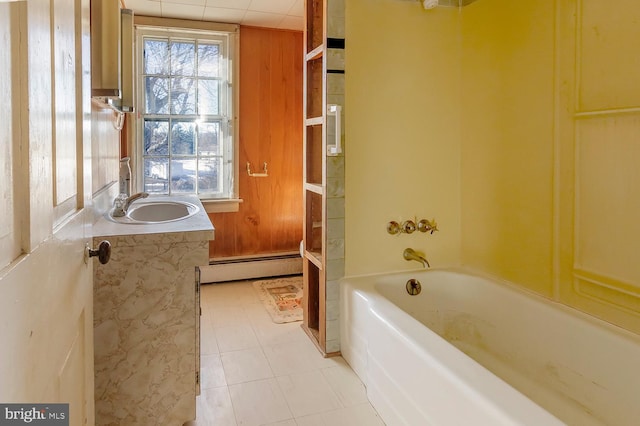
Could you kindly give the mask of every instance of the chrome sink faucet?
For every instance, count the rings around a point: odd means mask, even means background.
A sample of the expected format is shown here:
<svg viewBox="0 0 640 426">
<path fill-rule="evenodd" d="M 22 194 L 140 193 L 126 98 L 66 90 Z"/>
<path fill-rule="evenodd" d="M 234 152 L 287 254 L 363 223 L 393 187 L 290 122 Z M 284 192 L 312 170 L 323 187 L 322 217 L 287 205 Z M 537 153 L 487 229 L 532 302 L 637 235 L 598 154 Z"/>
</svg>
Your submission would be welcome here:
<svg viewBox="0 0 640 426">
<path fill-rule="evenodd" d="M 112 213 L 113 217 L 121 217 L 125 216 L 131 204 L 135 201 L 139 199 L 148 197 L 150 195 L 145 192 L 141 192 L 132 195 L 128 197 L 123 197 L 121 193 L 114 201 L 114 209 Z"/>
<path fill-rule="evenodd" d="M 404 260 L 411 261 L 413 260 L 422 263 L 425 268 L 429 268 L 431 266 L 430 265 L 427 259 L 423 256 L 417 253 L 416 251 L 411 248 L 406 248 L 403 253 Z"/>
</svg>

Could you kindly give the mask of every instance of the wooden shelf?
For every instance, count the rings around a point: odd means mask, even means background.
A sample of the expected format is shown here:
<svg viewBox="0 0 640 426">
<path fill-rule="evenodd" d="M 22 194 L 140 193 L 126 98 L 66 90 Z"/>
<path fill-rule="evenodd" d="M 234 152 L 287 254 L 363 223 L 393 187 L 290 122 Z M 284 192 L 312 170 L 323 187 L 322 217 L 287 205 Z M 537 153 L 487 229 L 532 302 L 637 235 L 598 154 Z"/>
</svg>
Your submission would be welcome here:
<svg viewBox="0 0 640 426">
<path fill-rule="evenodd" d="M 321 117 L 313 117 L 305 119 L 305 126 L 309 126 L 322 125 L 324 124 L 324 117 L 320 116 Z"/>
<path fill-rule="evenodd" d="M 322 254 L 319 252 L 317 252 L 305 250 L 305 257 L 314 264 L 317 268 L 321 270 L 324 269 L 322 262 Z"/>
<path fill-rule="evenodd" d="M 324 44 L 322 44 L 315 48 L 311 51 L 305 55 L 305 60 L 308 61 L 314 60 L 319 58 L 323 56 L 324 50 Z"/>
<path fill-rule="evenodd" d="M 305 183 L 304 186 L 305 191 L 309 191 L 319 195 L 323 195 L 323 188 L 321 184 L 309 183 Z"/>
</svg>

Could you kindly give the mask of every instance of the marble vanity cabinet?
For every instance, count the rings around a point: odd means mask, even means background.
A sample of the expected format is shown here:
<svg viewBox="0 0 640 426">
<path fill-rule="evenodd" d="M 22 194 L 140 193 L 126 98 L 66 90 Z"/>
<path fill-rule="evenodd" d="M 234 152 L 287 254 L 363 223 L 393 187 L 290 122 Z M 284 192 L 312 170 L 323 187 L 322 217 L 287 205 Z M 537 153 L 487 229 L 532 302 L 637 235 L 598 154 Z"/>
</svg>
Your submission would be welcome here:
<svg viewBox="0 0 640 426">
<path fill-rule="evenodd" d="M 180 425 L 195 418 L 196 395 L 199 391 L 199 329 L 200 315 L 198 266 L 207 265 L 209 240 L 213 239 L 214 229 L 199 201 L 194 197 L 172 197 L 183 199 L 199 206 L 200 210 L 195 216 L 179 221 L 148 225 L 114 223 L 102 217 L 94 226 L 94 248 L 103 240 L 110 241 L 112 248 L 110 261 L 104 265 L 96 263 L 94 267 L 94 322 L 95 394 L 96 425 Z"/>
</svg>

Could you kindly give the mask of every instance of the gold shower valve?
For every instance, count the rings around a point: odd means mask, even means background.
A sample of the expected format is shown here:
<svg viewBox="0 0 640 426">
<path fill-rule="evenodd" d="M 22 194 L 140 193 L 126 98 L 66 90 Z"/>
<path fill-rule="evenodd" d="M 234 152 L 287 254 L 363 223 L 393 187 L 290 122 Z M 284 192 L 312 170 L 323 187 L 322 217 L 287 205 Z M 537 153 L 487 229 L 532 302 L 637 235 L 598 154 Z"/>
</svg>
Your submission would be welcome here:
<svg viewBox="0 0 640 426">
<path fill-rule="evenodd" d="M 402 231 L 405 233 L 409 234 L 413 233 L 416 229 L 416 225 L 414 221 L 410 220 L 406 220 L 408 221 L 404 221 L 402 225 Z"/>
<path fill-rule="evenodd" d="M 401 233 L 402 231 L 400 227 L 399 223 L 398 223 L 394 221 L 390 221 L 387 225 L 387 232 L 392 235 L 395 235 Z"/>
<path fill-rule="evenodd" d="M 436 231 L 438 231 L 437 224 L 434 219 L 430 221 L 426 219 L 423 219 L 418 222 L 418 229 L 419 231 L 424 233 L 429 232 L 432 234 Z"/>
<path fill-rule="evenodd" d="M 401 224 L 395 221 L 391 221 L 387 223 L 386 229 L 388 234 L 393 235 L 397 235 L 403 233 L 407 234 L 411 234 L 417 230 L 423 233 L 430 232 L 432 235 L 434 231 L 438 231 L 437 224 L 434 219 L 432 220 L 423 219 L 417 222 L 417 225 L 415 219 L 413 220 L 405 220 Z"/>
</svg>

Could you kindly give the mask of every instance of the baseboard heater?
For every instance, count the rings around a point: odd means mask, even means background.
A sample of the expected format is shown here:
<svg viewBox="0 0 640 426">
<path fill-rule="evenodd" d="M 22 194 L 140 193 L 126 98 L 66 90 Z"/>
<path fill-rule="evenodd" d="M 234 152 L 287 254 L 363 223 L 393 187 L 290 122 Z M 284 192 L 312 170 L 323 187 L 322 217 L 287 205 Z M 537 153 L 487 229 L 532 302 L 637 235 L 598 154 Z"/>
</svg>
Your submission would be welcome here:
<svg viewBox="0 0 640 426">
<path fill-rule="evenodd" d="M 212 259 L 209 264 L 200 268 L 201 274 L 201 283 L 211 283 L 288 275 L 302 274 L 302 259 L 297 252 L 266 256 L 241 257 L 217 259 Z"/>
</svg>

